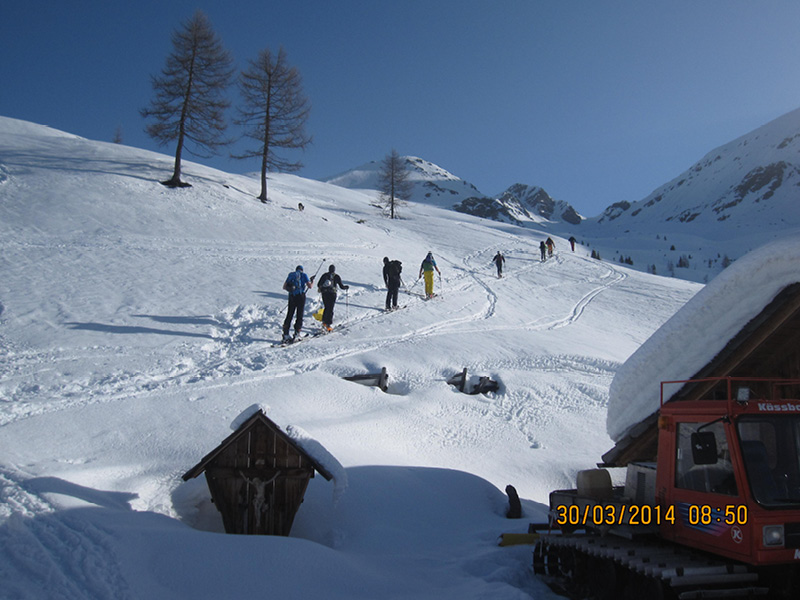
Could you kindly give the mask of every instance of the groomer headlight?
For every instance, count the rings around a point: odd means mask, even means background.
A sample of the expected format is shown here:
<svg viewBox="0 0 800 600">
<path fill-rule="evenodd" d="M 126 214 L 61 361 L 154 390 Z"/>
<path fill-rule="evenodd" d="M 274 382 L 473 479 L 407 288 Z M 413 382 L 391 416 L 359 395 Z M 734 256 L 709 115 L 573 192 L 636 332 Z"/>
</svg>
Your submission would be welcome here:
<svg viewBox="0 0 800 600">
<path fill-rule="evenodd" d="M 763 527 L 763 543 L 765 547 L 780 547 L 784 546 L 784 525 L 768 525 Z"/>
</svg>

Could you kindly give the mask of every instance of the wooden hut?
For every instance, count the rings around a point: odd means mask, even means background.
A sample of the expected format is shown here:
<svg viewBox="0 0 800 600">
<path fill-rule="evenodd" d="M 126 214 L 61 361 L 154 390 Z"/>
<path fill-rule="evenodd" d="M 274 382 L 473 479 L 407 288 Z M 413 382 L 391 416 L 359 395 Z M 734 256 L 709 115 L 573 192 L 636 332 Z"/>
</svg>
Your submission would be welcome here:
<svg viewBox="0 0 800 600">
<path fill-rule="evenodd" d="M 755 318 L 743 324 L 740 330 L 710 362 L 700 367 L 696 373 L 687 373 L 687 379 L 697 380 L 728 377 L 753 379 L 752 388 L 758 388 L 757 378 L 800 379 L 800 282 L 785 287 Z M 636 426 L 610 450 L 603 457 L 603 465 L 608 466 L 624 466 L 633 461 L 652 461 L 657 451 L 658 431 L 657 427 L 658 413 L 656 412 Z M 725 383 L 716 381 L 701 381 L 684 384 L 672 397 L 672 401 L 695 400 L 702 398 L 726 397 Z M 755 397 L 763 397 L 767 390 L 751 389 Z M 785 394 L 798 395 L 799 391 L 784 389 Z"/>
<path fill-rule="evenodd" d="M 226 532 L 240 534 L 288 535 L 310 480 L 316 471 L 330 481 L 333 476 L 260 410 L 242 423 L 240 427 L 183 476 L 184 482 L 205 472 L 212 500 L 221 514 Z"/>
</svg>

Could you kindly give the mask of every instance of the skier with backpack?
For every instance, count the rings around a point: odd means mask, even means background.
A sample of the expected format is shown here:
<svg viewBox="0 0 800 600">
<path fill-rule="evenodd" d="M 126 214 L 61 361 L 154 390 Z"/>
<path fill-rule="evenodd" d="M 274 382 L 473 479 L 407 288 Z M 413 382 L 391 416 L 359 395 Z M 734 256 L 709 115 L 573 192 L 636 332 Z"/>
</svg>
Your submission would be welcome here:
<svg viewBox="0 0 800 600">
<path fill-rule="evenodd" d="M 324 308 L 322 319 L 322 323 L 323 329 L 329 332 L 332 331 L 332 324 L 337 294 L 337 287 L 344 290 L 348 290 L 350 285 L 344 285 L 339 275 L 335 273 L 335 265 L 330 265 L 328 271 L 321 276 L 318 285 L 318 290 L 321 294 Z"/>
<path fill-rule="evenodd" d="M 499 250 L 492 260 L 496 264 L 498 278 L 502 278 L 503 264 L 504 266 L 505 258 Z"/>
<path fill-rule="evenodd" d="M 539 246 L 540 250 L 541 260 L 543 263 L 546 259 L 546 255 L 547 249 L 546 245 L 544 241 L 541 241 Z"/>
<path fill-rule="evenodd" d="M 433 290 L 434 286 L 434 279 L 433 274 L 434 268 L 441 278 L 441 273 L 436 264 L 431 251 L 429 251 L 422 263 L 420 267 L 419 277 L 423 277 L 424 273 L 425 289 L 425 296 L 427 300 L 434 296 Z"/>
<path fill-rule="evenodd" d="M 385 305 L 386 311 L 398 309 L 398 294 L 402 281 L 401 277 L 402 265 L 399 260 L 391 260 L 387 257 L 383 257 L 383 277 L 387 290 Z"/>
<path fill-rule="evenodd" d="M 309 277 L 305 274 L 301 265 L 298 265 L 295 270 L 288 275 L 283 285 L 283 289 L 289 293 L 287 314 L 283 324 L 283 343 L 289 343 L 297 339 L 302 329 L 306 295 L 306 291 L 312 286 L 315 276 Z M 295 315 L 294 336 L 289 335 L 292 319 Z"/>
</svg>

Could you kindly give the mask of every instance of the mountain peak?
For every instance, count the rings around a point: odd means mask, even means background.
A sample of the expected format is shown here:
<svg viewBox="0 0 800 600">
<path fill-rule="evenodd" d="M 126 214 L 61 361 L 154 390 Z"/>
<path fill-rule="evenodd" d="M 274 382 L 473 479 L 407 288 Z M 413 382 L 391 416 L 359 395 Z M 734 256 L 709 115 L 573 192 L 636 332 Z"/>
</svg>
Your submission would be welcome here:
<svg viewBox="0 0 800 600">
<path fill-rule="evenodd" d="M 644 222 L 659 223 L 663 230 L 675 229 L 686 233 L 696 230 L 706 236 L 710 233 L 717 237 L 729 235 L 729 227 L 720 227 L 721 223 L 750 228 L 784 228 L 797 223 L 797 188 L 800 184 L 800 108 L 711 151 L 676 178 L 653 191 L 650 195 L 637 202 L 622 202 L 612 205 L 597 218 L 596 223 L 607 225 L 616 220 L 616 227 L 631 228 Z"/>
<path fill-rule="evenodd" d="M 414 156 L 402 156 L 410 175 L 409 179 L 413 185 L 413 192 L 409 200 L 431 204 L 449 208 L 463 199 L 481 193 L 474 185 L 454 175 L 445 169 L 427 160 Z M 378 190 L 382 161 L 372 161 L 335 176 L 323 179 L 323 181 L 349 189 Z"/>
<path fill-rule="evenodd" d="M 508 188 L 500 198 L 504 201 L 511 201 L 516 200 L 529 211 L 549 221 L 564 222 L 573 225 L 580 224 L 583 218 L 568 202 L 555 200 L 541 187 L 517 183 Z"/>
</svg>

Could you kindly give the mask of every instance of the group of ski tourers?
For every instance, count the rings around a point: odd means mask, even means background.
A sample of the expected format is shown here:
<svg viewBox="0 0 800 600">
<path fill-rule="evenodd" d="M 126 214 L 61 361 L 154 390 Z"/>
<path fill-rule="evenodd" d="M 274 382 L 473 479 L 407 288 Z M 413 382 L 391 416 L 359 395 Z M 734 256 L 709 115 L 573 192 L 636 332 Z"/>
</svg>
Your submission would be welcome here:
<svg viewBox="0 0 800 600">
<path fill-rule="evenodd" d="M 282 288 L 289 293 L 287 314 L 283 324 L 283 344 L 291 343 L 298 338 L 302 329 L 305 306 L 306 292 L 312 288 L 317 274 L 325 261 L 309 279 L 300 264 L 288 275 Z M 338 290 L 348 290 L 349 286 L 344 284 L 340 276 L 335 271 L 335 266 L 331 264 L 326 272 L 320 278 L 317 284 L 317 288 L 321 296 L 323 308 L 319 310 L 323 333 L 332 331 L 334 311 Z M 398 306 L 398 294 L 403 283 L 401 275 L 402 271 L 402 263 L 398 260 L 393 260 L 383 257 L 383 279 L 387 289 L 385 304 L 385 311 L 397 310 Z M 434 270 L 441 277 L 441 273 L 431 252 L 428 252 L 420 265 L 418 281 L 423 278 L 425 291 L 424 296 L 426 300 L 434 297 Z M 552 239 L 549 237 L 540 243 L 541 260 L 545 261 L 547 257 L 552 257 L 555 245 Z M 497 270 L 498 279 L 502 277 L 505 258 L 499 250 L 492 260 Z M 576 238 L 571 237 L 569 241 L 574 252 Z M 294 335 L 289 334 L 294 320 Z"/>
<path fill-rule="evenodd" d="M 283 289 L 289 293 L 287 314 L 283 326 L 283 344 L 296 340 L 302 329 L 305 308 L 306 292 L 312 287 L 316 277 L 316 273 L 309 278 L 305 272 L 302 265 L 298 265 L 295 270 L 288 275 L 283 285 Z M 321 318 L 323 331 L 331 331 L 338 289 L 348 290 L 349 286 L 344 284 L 339 274 L 335 273 L 335 265 L 331 264 L 326 272 L 320 277 L 317 287 L 320 293 L 323 305 Z M 294 336 L 289 335 L 293 317 L 295 321 L 294 328 Z"/>
<path fill-rule="evenodd" d="M 555 245 L 552 239 L 548 236 L 547 240 L 541 241 L 539 246 L 541 258 L 541 261 L 544 262 L 548 257 L 552 257 L 554 250 Z"/>
<path fill-rule="evenodd" d="M 305 308 L 306 292 L 313 287 L 316 273 L 310 277 L 305 273 L 302 265 L 298 265 L 295 270 L 288 275 L 283 285 L 283 289 L 288 292 L 288 305 L 286 317 L 283 324 L 283 344 L 291 343 L 299 337 L 302 329 Z M 323 306 L 321 317 L 323 332 L 332 332 L 334 312 L 338 290 L 348 290 L 349 286 L 344 284 L 334 265 L 330 265 L 327 272 L 321 276 L 317 284 L 317 288 L 321 296 Z M 402 261 L 383 258 L 383 277 L 387 290 L 385 305 L 387 311 L 398 309 L 398 295 L 402 283 Z M 425 299 L 434 297 L 434 270 L 441 276 L 441 272 L 436 264 L 432 252 L 428 252 L 421 264 L 418 281 L 424 277 Z M 294 335 L 289 334 L 294 320 Z"/>
</svg>

